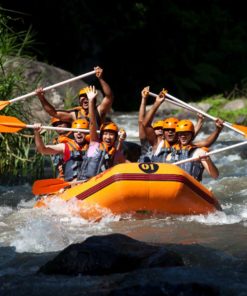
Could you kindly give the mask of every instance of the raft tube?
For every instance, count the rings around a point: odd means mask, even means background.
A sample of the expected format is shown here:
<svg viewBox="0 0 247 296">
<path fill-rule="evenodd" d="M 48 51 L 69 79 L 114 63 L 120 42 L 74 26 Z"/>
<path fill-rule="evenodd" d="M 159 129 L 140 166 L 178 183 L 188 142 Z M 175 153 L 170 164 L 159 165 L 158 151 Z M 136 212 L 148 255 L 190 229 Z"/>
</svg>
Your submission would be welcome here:
<svg viewBox="0 0 247 296">
<path fill-rule="evenodd" d="M 123 163 L 115 166 L 92 178 L 86 182 L 67 189 L 63 193 L 55 195 L 66 201 L 76 200 L 81 208 L 81 216 L 88 219 L 100 216 L 99 211 L 95 208 L 104 208 L 108 209 L 114 214 L 146 212 L 159 214 L 178 215 L 191 215 L 206 214 L 221 210 L 221 206 L 211 191 L 176 165 L 161 163 Z M 36 206 L 40 206 L 40 201 Z"/>
</svg>

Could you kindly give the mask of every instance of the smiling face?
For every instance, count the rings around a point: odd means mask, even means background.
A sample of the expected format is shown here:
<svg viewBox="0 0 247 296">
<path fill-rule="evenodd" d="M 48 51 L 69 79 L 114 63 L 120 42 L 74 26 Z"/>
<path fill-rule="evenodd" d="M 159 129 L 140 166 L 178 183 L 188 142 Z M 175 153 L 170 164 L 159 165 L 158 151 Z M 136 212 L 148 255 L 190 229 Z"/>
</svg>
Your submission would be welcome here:
<svg viewBox="0 0 247 296">
<path fill-rule="evenodd" d="M 85 139 L 85 133 L 81 132 L 74 132 L 74 136 L 75 140 L 79 145 L 83 143 Z"/>
<path fill-rule="evenodd" d="M 184 146 L 190 144 L 191 140 L 192 142 L 193 137 L 193 133 L 188 131 L 184 132 L 178 132 L 178 138 L 180 143 Z"/>
<path fill-rule="evenodd" d="M 85 95 L 81 95 L 79 98 L 79 102 L 81 107 L 85 110 L 88 110 L 89 106 L 88 108 L 88 101 L 89 103 L 87 96 Z"/>
<path fill-rule="evenodd" d="M 104 132 L 103 130 L 102 137 L 102 141 L 107 145 L 105 146 L 112 147 L 114 145 L 116 138 L 116 132 L 109 130 L 105 130 Z"/>
<path fill-rule="evenodd" d="M 164 137 L 167 142 L 171 144 L 174 144 L 177 140 L 177 135 L 175 129 L 164 129 Z"/>
<path fill-rule="evenodd" d="M 154 131 L 157 137 L 162 136 L 163 136 L 163 127 L 161 126 L 162 127 L 158 127 L 154 128 Z"/>
</svg>

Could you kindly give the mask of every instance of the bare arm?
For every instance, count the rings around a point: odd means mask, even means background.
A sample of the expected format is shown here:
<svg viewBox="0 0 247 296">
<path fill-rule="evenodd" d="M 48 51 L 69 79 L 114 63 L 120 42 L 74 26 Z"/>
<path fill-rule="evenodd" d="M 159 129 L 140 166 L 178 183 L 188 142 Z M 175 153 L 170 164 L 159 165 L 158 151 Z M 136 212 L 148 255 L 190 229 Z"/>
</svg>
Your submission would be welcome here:
<svg viewBox="0 0 247 296">
<path fill-rule="evenodd" d="M 94 67 L 94 69 L 96 72 L 96 76 L 98 79 L 102 88 L 104 95 L 104 97 L 101 103 L 98 107 L 98 111 L 100 115 L 101 119 L 104 119 L 105 115 L 109 112 L 112 106 L 114 98 L 113 93 L 109 85 L 103 78 L 103 69 L 97 66 L 98 67 Z"/>
<path fill-rule="evenodd" d="M 35 144 L 38 152 L 47 155 L 62 154 L 64 153 L 65 145 L 66 144 L 62 143 L 55 145 L 45 145 L 43 141 L 41 135 L 40 137 L 41 125 L 39 124 L 35 124 L 34 126 L 34 130 Z"/>
<path fill-rule="evenodd" d="M 139 139 L 142 141 L 146 140 L 146 136 L 145 129 L 143 125 L 143 121 L 146 114 L 146 105 L 147 99 L 149 95 L 149 86 L 148 86 L 144 88 L 141 93 L 141 102 L 139 110 L 138 122 L 139 132 Z"/>
<path fill-rule="evenodd" d="M 97 132 L 97 124 L 95 108 L 95 102 L 97 94 L 97 89 L 96 91 L 95 86 L 89 86 L 89 90 L 87 91 L 87 95 L 89 102 L 89 108 L 90 124 L 89 122 L 90 128 L 90 143 L 93 142 L 99 142 L 99 138 Z"/>
<path fill-rule="evenodd" d="M 157 137 L 151 125 L 152 122 L 155 114 L 161 104 L 164 102 L 165 98 L 164 94 L 161 92 L 156 98 L 154 103 L 150 110 L 147 113 L 144 119 L 143 124 L 145 131 L 147 139 L 152 146 L 157 145 Z"/>
<path fill-rule="evenodd" d="M 218 168 L 217 168 L 213 162 L 210 157 L 205 158 L 207 159 L 202 159 L 201 162 L 204 167 L 207 171 L 211 177 L 215 179 L 218 178 L 219 174 Z"/>
<path fill-rule="evenodd" d="M 54 108 L 47 100 L 44 95 L 44 93 L 43 88 L 37 88 L 36 91 L 36 93 L 44 109 L 50 116 L 55 117 L 61 120 L 62 121 L 73 121 L 76 119 L 75 116 L 74 112 L 59 111 Z"/>
<path fill-rule="evenodd" d="M 198 113 L 197 116 L 197 122 L 195 126 L 195 133 L 194 137 L 196 137 L 203 125 L 204 117 L 202 114 Z"/>
<path fill-rule="evenodd" d="M 223 125 L 224 121 L 220 119 L 216 119 L 215 123 L 216 127 L 215 131 L 214 131 L 205 139 L 194 143 L 198 147 L 210 147 L 217 139 L 224 126 Z"/>
<path fill-rule="evenodd" d="M 219 174 L 219 172 L 217 168 L 213 162 L 210 157 L 205 155 L 206 153 L 207 152 L 200 148 L 196 149 L 194 154 L 193 157 L 196 156 L 200 157 L 200 160 L 203 166 L 210 176 L 215 179 L 218 178 Z"/>
</svg>

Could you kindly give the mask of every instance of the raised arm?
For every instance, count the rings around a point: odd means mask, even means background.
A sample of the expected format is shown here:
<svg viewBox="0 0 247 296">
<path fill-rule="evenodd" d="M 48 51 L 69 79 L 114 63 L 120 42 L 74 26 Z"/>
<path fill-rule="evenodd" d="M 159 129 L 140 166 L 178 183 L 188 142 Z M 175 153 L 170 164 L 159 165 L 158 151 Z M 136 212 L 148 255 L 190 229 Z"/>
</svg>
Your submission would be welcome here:
<svg viewBox="0 0 247 296">
<path fill-rule="evenodd" d="M 97 124 L 95 108 L 95 102 L 97 94 L 97 89 L 96 91 L 95 86 L 89 86 L 87 93 L 87 95 L 89 102 L 89 107 L 90 125 L 89 123 L 90 129 L 90 142 L 98 142 L 99 140 L 99 138 L 97 132 Z"/>
<path fill-rule="evenodd" d="M 76 119 L 74 114 L 73 112 L 61 111 L 56 110 L 55 107 L 50 104 L 45 97 L 43 88 L 41 87 L 36 89 L 36 93 L 45 111 L 51 116 L 59 119 L 62 121 L 72 122 L 73 121 Z"/>
<path fill-rule="evenodd" d="M 160 92 L 158 96 L 157 94 L 155 101 L 153 105 L 150 109 L 146 114 L 144 119 L 143 124 L 145 131 L 147 139 L 152 146 L 156 144 L 157 142 L 157 137 L 151 125 L 156 112 L 161 104 L 165 101 L 165 97 L 163 93 L 164 92 Z"/>
<path fill-rule="evenodd" d="M 98 107 L 98 111 L 102 120 L 104 119 L 106 115 L 110 110 L 112 106 L 114 98 L 114 97 L 113 93 L 109 85 L 103 78 L 103 69 L 97 66 L 98 67 L 94 67 L 94 69 L 96 72 L 96 76 L 98 79 L 102 88 L 104 95 L 104 97 L 102 101 Z"/>
<path fill-rule="evenodd" d="M 224 121 L 218 118 L 215 121 L 215 125 L 216 127 L 214 131 L 205 139 L 194 143 L 197 147 L 210 147 L 217 139 L 224 126 L 224 124 L 223 126 Z"/>
<path fill-rule="evenodd" d="M 35 124 L 34 125 L 34 132 L 35 144 L 38 152 L 47 155 L 62 154 L 64 153 L 65 145 L 66 144 L 62 143 L 55 145 L 45 145 L 40 134 L 41 130 L 41 124 L 37 123 Z"/>
<path fill-rule="evenodd" d="M 203 125 L 204 117 L 201 113 L 198 113 L 197 116 L 197 122 L 195 126 L 195 132 L 194 137 L 196 137 Z"/>
<path fill-rule="evenodd" d="M 148 86 L 144 88 L 141 93 L 141 102 L 139 110 L 138 119 L 139 134 L 139 138 L 141 142 L 146 140 L 146 136 L 145 129 L 143 125 L 143 123 L 146 113 L 146 105 L 149 94 L 149 86 Z"/>
</svg>

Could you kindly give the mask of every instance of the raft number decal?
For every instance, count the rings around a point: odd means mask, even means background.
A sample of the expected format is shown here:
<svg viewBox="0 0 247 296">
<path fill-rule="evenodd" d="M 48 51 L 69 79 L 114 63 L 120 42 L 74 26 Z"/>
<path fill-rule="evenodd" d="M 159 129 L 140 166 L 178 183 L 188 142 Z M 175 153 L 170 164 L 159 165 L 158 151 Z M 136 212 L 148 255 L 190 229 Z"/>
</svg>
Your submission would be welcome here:
<svg viewBox="0 0 247 296">
<path fill-rule="evenodd" d="M 141 163 L 138 165 L 141 170 L 145 173 L 155 173 L 159 168 L 158 164 L 154 163 Z"/>
</svg>

